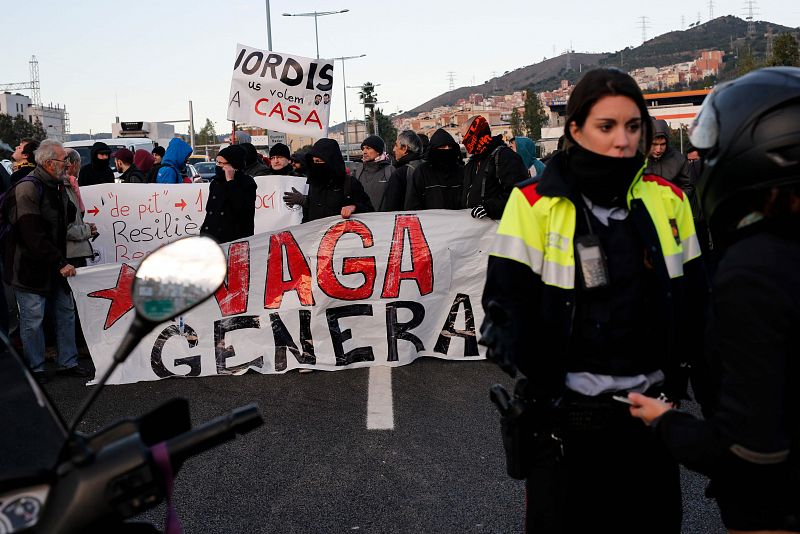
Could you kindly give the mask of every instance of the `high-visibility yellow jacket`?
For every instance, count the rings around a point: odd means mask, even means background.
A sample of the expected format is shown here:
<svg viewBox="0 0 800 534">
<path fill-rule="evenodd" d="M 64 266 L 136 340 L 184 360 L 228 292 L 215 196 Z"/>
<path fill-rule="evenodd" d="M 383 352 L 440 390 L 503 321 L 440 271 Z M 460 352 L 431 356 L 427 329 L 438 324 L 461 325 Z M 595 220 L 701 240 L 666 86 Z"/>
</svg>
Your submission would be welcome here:
<svg viewBox="0 0 800 534">
<path fill-rule="evenodd" d="M 513 353 L 517 367 L 549 395 L 557 395 L 567 366 L 576 302 L 576 266 L 574 242 L 577 210 L 564 177 L 563 156 L 558 156 L 549 163 L 541 182 L 521 184 L 512 192 L 499 225 L 496 238 L 491 249 L 483 302 L 487 315 L 482 332 L 491 327 L 497 316 L 490 311 L 490 303 L 509 318 L 503 334 L 503 350 Z M 704 272 L 699 261 L 700 251 L 688 198 L 679 188 L 662 178 L 639 172 L 629 188 L 627 202 L 630 214 L 639 230 L 661 284 L 659 317 L 668 317 L 668 324 L 664 325 L 665 339 L 653 339 L 654 343 L 665 344 L 670 356 L 670 365 L 663 369 L 675 395 L 684 395 L 685 381 L 677 376 L 682 363 L 693 361 L 701 350 L 703 305 L 707 291 Z"/>
</svg>

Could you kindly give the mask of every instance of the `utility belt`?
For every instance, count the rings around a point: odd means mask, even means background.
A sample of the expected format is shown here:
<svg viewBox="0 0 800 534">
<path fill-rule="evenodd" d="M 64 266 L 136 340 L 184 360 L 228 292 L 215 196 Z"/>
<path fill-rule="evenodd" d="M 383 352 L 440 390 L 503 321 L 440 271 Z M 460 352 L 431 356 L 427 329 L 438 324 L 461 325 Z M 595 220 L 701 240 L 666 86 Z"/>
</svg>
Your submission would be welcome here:
<svg viewBox="0 0 800 534">
<path fill-rule="evenodd" d="M 506 457 L 506 468 L 509 476 L 516 479 L 526 479 L 535 471 L 537 477 L 557 477 L 564 459 L 563 436 L 570 434 L 598 431 L 620 425 L 641 424 L 631 417 L 627 404 L 613 399 L 612 395 L 626 396 L 625 392 L 587 396 L 567 389 L 561 398 L 552 400 L 536 399 L 526 394 L 527 378 L 521 378 L 517 382 L 512 396 L 501 384 L 495 384 L 490 390 L 490 398 L 501 413 L 501 431 Z M 659 397 L 661 387 L 654 387 L 643 393 L 648 396 Z"/>
</svg>

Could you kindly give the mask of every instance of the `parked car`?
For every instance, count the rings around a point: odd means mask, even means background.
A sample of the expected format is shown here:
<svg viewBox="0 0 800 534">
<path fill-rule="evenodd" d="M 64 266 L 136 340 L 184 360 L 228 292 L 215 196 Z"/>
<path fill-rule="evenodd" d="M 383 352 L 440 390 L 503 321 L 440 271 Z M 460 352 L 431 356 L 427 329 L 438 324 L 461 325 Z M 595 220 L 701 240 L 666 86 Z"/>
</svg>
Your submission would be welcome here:
<svg viewBox="0 0 800 534">
<path fill-rule="evenodd" d="M 194 165 L 190 164 L 186 164 L 183 173 L 182 171 L 182 176 L 189 179 L 192 183 L 197 182 L 201 182 L 205 181 L 197 170 Z"/>
<path fill-rule="evenodd" d="M 201 162 L 193 165 L 205 182 L 210 182 L 214 178 L 216 171 L 216 162 Z"/>
</svg>

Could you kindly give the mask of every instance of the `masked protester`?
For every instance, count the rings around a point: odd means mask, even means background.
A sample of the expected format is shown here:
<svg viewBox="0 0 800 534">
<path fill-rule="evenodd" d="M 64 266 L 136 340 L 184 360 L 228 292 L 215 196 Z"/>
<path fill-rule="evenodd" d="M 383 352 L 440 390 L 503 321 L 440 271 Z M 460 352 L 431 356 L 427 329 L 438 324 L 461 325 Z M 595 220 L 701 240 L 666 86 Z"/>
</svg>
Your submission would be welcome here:
<svg viewBox="0 0 800 534">
<path fill-rule="evenodd" d="M 485 118 L 479 115 L 467 121 L 462 128 L 462 139 L 467 153 L 472 154 L 464 169 L 462 200 L 463 207 L 472 209 L 472 216 L 476 218 L 488 217 L 495 220 L 500 218 L 510 193 L 514 185 L 529 178 L 528 171 L 521 158 L 503 142 L 501 135 L 492 137 L 489 125 Z"/>
<path fill-rule="evenodd" d="M 647 422 L 678 461 L 712 479 L 707 493 L 717 500 L 723 522 L 730 532 L 800 532 L 800 349 L 795 339 L 800 317 L 800 68 L 771 68 L 758 70 L 717 87 L 708 95 L 690 133 L 691 144 L 705 152 L 705 168 L 698 184 L 699 195 L 720 260 L 714 279 L 706 344 L 706 358 L 710 389 L 703 403 L 704 421 L 656 400 L 631 393 L 631 414 Z"/>
<path fill-rule="evenodd" d="M 528 532 L 680 533 L 681 529 L 681 492 L 678 465 L 654 436 L 628 415 L 628 406 L 611 397 L 634 391 L 676 402 L 687 394 L 686 362 L 692 362 L 701 348 L 704 276 L 689 203 L 682 191 L 660 177 L 643 174 L 645 159 L 642 149 L 650 144 L 650 124 L 646 103 L 636 82 L 621 70 L 600 68 L 587 72 L 576 86 L 568 102 L 565 130 L 568 148 L 551 158 L 539 182 L 525 182 L 512 191 L 491 248 L 482 304 L 487 315 L 480 331 L 489 357 L 511 373 L 519 371 L 526 377 L 517 391 L 526 416 L 503 419 L 507 458 L 518 460 L 513 475 L 526 479 Z"/>
<path fill-rule="evenodd" d="M 462 203 L 463 171 L 460 149 L 454 138 L 445 129 L 437 129 L 431 137 L 430 142 L 427 161 L 422 162 L 411 175 L 409 190 L 405 206 L 406 210 L 445 209 L 460 209 L 464 207 Z"/>
<path fill-rule="evenodd" d="M 283 201 L 289 205 L 300 205 L 303 209 L 303 223 L 331 216 L 340 216 L 346 220 L 354 213 L 373 212 L 374 208 L 360 183 L 347 173 L 339 145 L 335 140 L 324 138 L 317 141 L 306 155 L 309 188 L 307 197 L 295 189 L 284 194 Z"/>
<path fill-rule="evenodd" d="M 90 162 L 81 167 L 78 178 L 80 187 L 108 183 L 114 183 L 114 174 L 110 167 L 110 160 L 111 150 L 108 145 L 102 142 L 95 142 L 90 149 Z"/>
<path fill-rule="evenodd" d="M 267 175 L 271 173 L 271 169 L 262 160 L 257 150 L 253 144 L 248 142 L 244 142 L 239 144 L 245 151 L 246 156 L 244 169 L 242 169 L 244 173 L 252 177 Z"/>
<path fill-rule="evenodd" d="M 254 232 L 255 203 L 257 186 L 253 178 L 243 172 L 245 161 L 245 151 L 241 146 L 232 145 L 220 151 L 216 159 L 216 174 L 209 186 L 209 194 L 206 206 L 206 215 L 201 228 L 201 234 L 209 235 L 223 243 L 252 236 Z"/>
</svg>

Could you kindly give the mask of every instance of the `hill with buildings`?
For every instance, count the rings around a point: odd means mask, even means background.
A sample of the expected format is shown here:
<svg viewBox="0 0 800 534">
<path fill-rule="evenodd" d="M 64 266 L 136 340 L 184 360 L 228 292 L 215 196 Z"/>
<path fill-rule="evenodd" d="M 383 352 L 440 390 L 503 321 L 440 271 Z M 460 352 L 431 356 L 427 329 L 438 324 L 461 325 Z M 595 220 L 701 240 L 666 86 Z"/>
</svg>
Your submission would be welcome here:
<svg viewBox="0 0 800 534">
<path fill-rule="evenodd" d="M 673 31 L 648 40 L 638 47 L 629 47 L 613 53 L 594 54 L 582 53 L 567 53 L 515 70 L 476 86 L 462 87 L 442 94 L 408 111 L 401 116 L 410 116 L 442 106 L 451 106 L 473 94 L 481 94 L 487 96 L 509 94 L 519 90 L 550 91 L 558 88 L 563 79 L 575 84 L 587 67 L 599 65 L 619 67 L 626 71 L 651 67 L 657 68 L 695 60 L 703 50 L 716 50 L 724 52 L 718 79 L 726 79 L 735 75 L 735 60 L 741 50 L 748 49 L 757 61 L 761 61 L 767 56 L 772 36 L 787 32 L 797 32 L 797 29 L 763 21 L 754 21 L 754 31 L 748 35 L 748 21 L 732 16 L 723 16 L 681 31 Z"/>
</svg>

